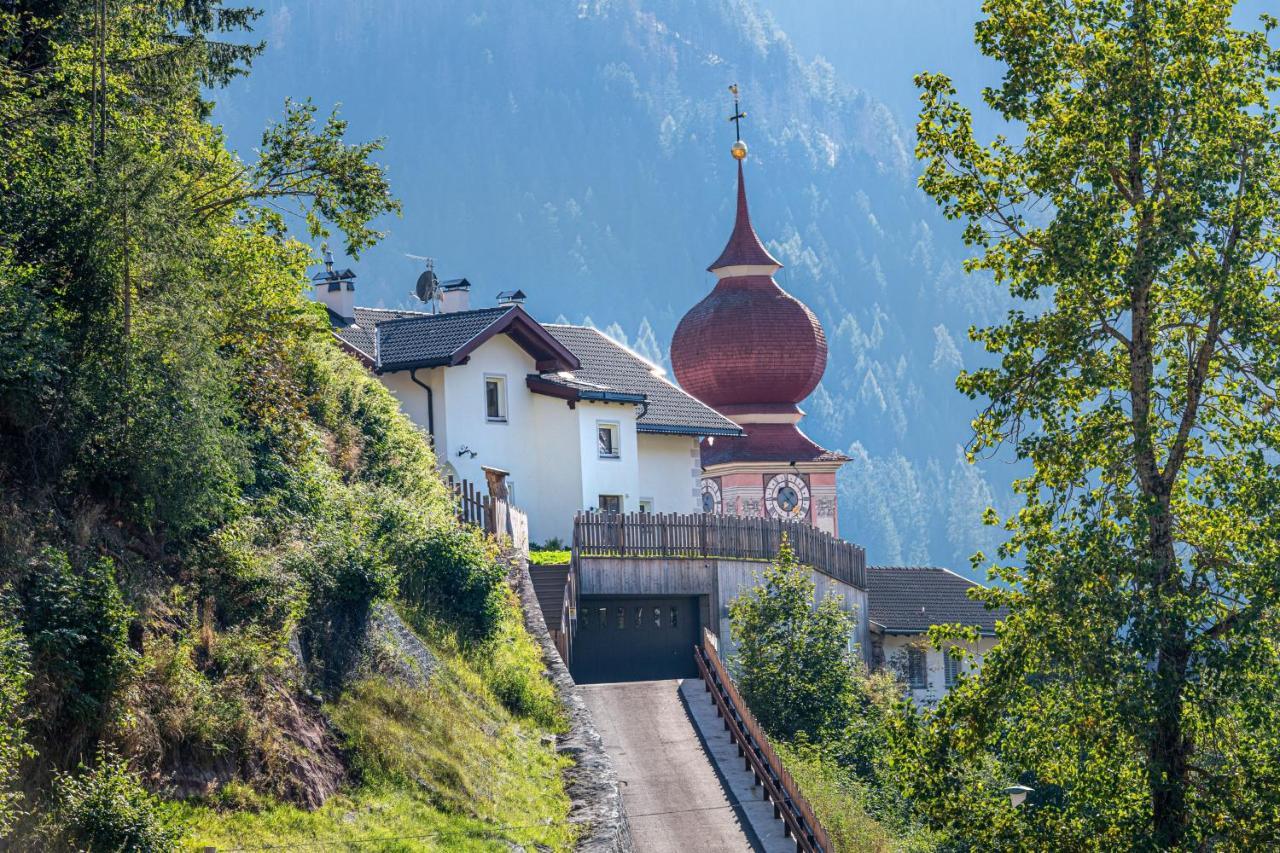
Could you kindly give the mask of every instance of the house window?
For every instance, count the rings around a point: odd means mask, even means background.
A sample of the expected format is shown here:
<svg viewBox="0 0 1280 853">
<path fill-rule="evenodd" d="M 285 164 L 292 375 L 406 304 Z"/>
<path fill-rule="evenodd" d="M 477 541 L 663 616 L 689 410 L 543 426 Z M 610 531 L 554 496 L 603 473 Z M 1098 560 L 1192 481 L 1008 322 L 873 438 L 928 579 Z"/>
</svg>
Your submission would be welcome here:
<svg viewBox="0 0 1280 853">
<path fill-rule="evenodd" d="M 599 458 L 616 459 L 620 457 L 619 436 L 619 428 L 617 424 L 599 423 L 597 427 L 597 444 Z"/>
<path fill-rule="evenodd" d="M 641 513 L 653 513 L 653 499 L 649 498 L 641 498 L 638 502 L 638 511 Z"/>
<path fill-rule="evenodd" d="M 507 416 L 506 382 L 505 377 L 497 376 L 485 376 L 485 395 L 486 419 L 491 422 L 506 422 Z"/>
<path fill-rule="evenodd" d="M 960 668 L 960 660 L 949 653 L 944 653 L 944 683 L 947 688 L 954 687 L 957 681 Z"/>
<path fill-rule="evenodd" d="M 913 689 L 927 689 L 928 685 L 926 662 L 926 654 L 923 649 L 915 648 L 907 648 L 907 674 L 909 686 Z"/>
<path fill-rule="evenodd" d="M 599 495 L 598 506 L 600 511 L 608 513 L 622 513 L 622 496 L 618 495 Z"/>
</svg>

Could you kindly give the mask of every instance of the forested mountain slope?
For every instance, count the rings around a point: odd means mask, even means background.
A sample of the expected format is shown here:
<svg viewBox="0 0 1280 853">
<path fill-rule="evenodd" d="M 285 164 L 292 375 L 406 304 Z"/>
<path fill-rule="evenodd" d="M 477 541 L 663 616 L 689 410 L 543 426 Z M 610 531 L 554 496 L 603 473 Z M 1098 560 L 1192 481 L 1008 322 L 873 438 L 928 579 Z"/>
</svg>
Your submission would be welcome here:
<svg viewBox="0 0 1280 853">
<path fill-rule="evenodd" d="M 965 570 L 968 556 L 994 535 L 978 521 L 983 508 L 1007 495 L 1008 467 L 968 468 L 957 457 L 975 407 L 952 386 L 958 369 L 978 358 L 965 332 L 1004 313 L 997 290 L 963 276 L 958 233 L 915 188 L 912 135 L 878 99 L 846 83 L 830 63 L 805 60 L 755 3 L 746 0 L 456 3 L 387 0 L 374 6 L 320 0 L 310 4 L 271 2 L 258 30 L 269 46 L 253 78 L 233 84 L 216 113 L 236 148 L 251 150 L 262 122 L 289 95 L 343 101 L 345 115 L 386 142 L 385 160 L 404 205 L 404 218 L 383 220 L 390 237 L 358 264 L 360 299 L 370 304 L 404 304 L 421 265 L 404 254 L 434 255 L 443 276 L 468 275 L 480 300 L 520 286 L 538 317 L 591 321 L 662 362 L 677 321 L 713 284 L 705 268 L 722 246 L 732 220 L 733 182 L 727 84 L 740 83 L 747 115 L 748 187 L 756 227 L 785 265 L 779 281 L 818 313 L 832 343 L 826 379 L 807 404 L 806 430 L 817 440 L 855 457 L 841 478 L 842 532 L 867 546 L 875 562 L 941 562 Z"/>
</svg>

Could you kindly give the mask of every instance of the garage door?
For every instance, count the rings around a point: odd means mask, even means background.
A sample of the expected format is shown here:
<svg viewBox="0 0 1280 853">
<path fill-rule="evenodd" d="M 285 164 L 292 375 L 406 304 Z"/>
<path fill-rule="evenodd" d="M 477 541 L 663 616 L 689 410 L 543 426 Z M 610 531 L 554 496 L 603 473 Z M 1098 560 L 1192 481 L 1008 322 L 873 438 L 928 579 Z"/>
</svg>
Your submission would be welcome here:
<svg viewBox="0 0 1280 853">
<path fill-rule="evenodd" d="M 697 672 L 693 657 L 693 648 L 698 636 L 698 599 L 694 597 L 639 598 L 635 597 L 588 597 L 581 598 L 572 657 L 572 673 L 578 683 L 591 683 L 663 679 L 696 676 Z"/>
</svg>

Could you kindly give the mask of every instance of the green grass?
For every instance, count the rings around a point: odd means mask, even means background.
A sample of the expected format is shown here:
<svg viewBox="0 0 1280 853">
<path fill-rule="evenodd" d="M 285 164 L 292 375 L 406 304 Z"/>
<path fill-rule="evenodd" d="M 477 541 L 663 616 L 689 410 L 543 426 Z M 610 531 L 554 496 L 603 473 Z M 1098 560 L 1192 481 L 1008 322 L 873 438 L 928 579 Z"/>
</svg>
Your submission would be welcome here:
<svg viewBox="0 0 1280 853">
<path fill-rule="evenodd" d="M 508 709 L 509 700 L 494 692 L 491 673 L 484 673 L 464 655 L 442 650 L 442 667 L 428 689 L 414 689 L 372 679 L 353 686 L 326 710 L 343 737 L 359 782 L 314 812 L 253 799 L 234 801 L 235 789 L 223 798 L 232 809 L 221 810 L 215 805 L 175 804 L 173 817 L 188 827 L 187 849 L 212 845 L 221 850 L 266 848 L 285 849 L 348 849 L 365 851 L 510 850 L 510 843 L 569 851 L 576 833 L 566 822 L 569 804 L 560 775 L 569 762 L 542 738 L 549 730 L 532 715 L 517 716 Z M 527 645 L 537 651 L 526 633 L 509 629 L 492 650 L 498 671 L 528 673 Z M 540 661 L 536 675 L 539 683 L 551 689 L 540 676 Z"/>
<path fill-rule="evenodd" d="M 571 552 L 568 550 L 544 550 L 540 551 L 530 551 L 529 556 L 530 563 L 534 565 L 558 565 L 569 564 L 571 557 Z"/>
<path fill-rule="evenodd" d="M 792 749 L 783 744 L 775 744 L 775 748 L 829 835 L 836 852 L 854 851 L 870 853 L 922 853 L 936 849 L 936 842 L 923 831 L 901 832 L 872 816 L 868 807 L 868 793 L 864 784 L 850 772 L 827 759 L 820 758 L 812 751 Z"/>
</svg>

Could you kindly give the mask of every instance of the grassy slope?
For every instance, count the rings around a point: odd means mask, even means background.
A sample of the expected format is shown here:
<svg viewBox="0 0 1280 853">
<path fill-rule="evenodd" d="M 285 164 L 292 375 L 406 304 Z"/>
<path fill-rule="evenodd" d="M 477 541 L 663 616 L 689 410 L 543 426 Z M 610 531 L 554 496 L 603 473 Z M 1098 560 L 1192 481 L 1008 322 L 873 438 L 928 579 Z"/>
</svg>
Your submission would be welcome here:
<svg viewBox="0 0 1280 853">
<path fill-rule="evenodd" d="M 172 816 L 190 829 L 185 844 L 192 850 L 211 844 L 221 849 L 334 845 L 369 850 L 507 850 L 509 842 L 568 850 L 575 836 L 566 821 L 569 805 L 560 776 L 567 762 L 542 737 L 563 724 L 545 718 L 543 687 L 533 686 L 537 702 L 526 717 L 512 715 L 494 692 L 522 675 L 537 678 L 535 685 L 547 685 L 530 666 L 542 667 L 532 640 L 519 625 L 514 602 L 510 600 L 503 629 L 491 644 L 465 656 L 441 642 L 436 646 L 443 665 L 428 689 L 414 690 L 374 678 L 357 684 L 326 709 L 343 736 L 360 781 L 313 813 L 289 806 L 224 796 L 223 805 L 174 804 Z"/>
<path fill-rule="evenodd" d="M 784 744 L 775 744 L 782 759 L 829 835 L 836 851 L 851 851 L 919 853 L 936 849 L 936 842 L 920 831 L 899 831 L 874 817 L 869 810 L 867 793 L 863 784 L 848 771 L 811 753 L 789 748 Z"/>
</svg>

